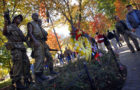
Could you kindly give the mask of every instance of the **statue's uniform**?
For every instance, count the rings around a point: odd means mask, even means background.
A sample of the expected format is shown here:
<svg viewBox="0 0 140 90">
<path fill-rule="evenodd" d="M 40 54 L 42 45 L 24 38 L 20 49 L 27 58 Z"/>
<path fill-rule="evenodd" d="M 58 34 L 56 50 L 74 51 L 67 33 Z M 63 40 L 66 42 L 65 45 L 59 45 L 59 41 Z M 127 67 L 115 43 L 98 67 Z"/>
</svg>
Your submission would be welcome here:
<svg viewBox="0 0 140 90">
<path fill-rule="evenodd" d="M 35 47 L 34 42 L 32 40 L 30 41 L 33 52 L 34 52 L 33 55 L 35 59 L 34 70 L 35 73 L 39 73 L 43 72 L 44 61 L 45 55 L 44 47 L 43 34 L 39 25 L 37 25 L 39 24 L 34 21 L 33 21 L 28 24 L 31 24 L 33 28 L 32 33 L 35 38 L 39 43 L 39 46 L 37 47 Z"/>
<path fill-rule="evenodd" d="M 51 54 L 49 50 L 49 45 L 48 47 L 47 43 L 45 43 L 45 56 L 47 60 L 47 63 L 46 63 L 48 66 L 51 72 L 52 70 L 53 72 L 53 59 Z"/>
<path fill-rule="evenodd" d="M 45 57 L 47 60 L 45 64 L 45 65 L 49 65 L 48 66 L 51 72 L 52 70 L 53 72 L 53 60 L 52 56 L 50 52 L 50 48 L 46 42 L 46 39 L 48 34 L 41 26 L 41 29 L 43 33 L 44 39 L 43 38 L 44 43 L 43 41 L 45 53 Z"/>
<path fill-rule="evenodd" d="M 16 25 L 12 24 L 7 27 L 7 32 L 6 36 L 8 40 L 9 41 L 5 44 L 7 48 L 7 49 L 11 51 L 13 65 L 12 66 L 11 76 L 13 81 L 16 82 L 21 79 L 21 76 L 24 76 L 24 79 L 28 79 L 30 76 L 30 63 L 28 57 L 26 53 L 26 49 L 23 42 L 26 41 L 26 40 L 22 32 Z"/>
</svg>

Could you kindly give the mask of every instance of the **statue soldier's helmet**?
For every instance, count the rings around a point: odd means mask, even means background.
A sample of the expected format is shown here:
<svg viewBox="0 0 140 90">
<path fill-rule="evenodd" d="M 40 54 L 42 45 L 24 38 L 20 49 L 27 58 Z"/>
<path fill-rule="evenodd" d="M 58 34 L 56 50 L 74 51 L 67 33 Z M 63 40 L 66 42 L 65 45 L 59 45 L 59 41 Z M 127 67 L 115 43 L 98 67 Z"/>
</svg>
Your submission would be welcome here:
<svg viewBox="0 0 140 90">
<path fill-rule="evenodd" d="M 22 22 L 23 21 L 23 17 L 20 13 L 19 15 L 14 16 L 12 22 L 13 24 L 16 18 L 17 19 L 19 16 Z"/>
</svg>

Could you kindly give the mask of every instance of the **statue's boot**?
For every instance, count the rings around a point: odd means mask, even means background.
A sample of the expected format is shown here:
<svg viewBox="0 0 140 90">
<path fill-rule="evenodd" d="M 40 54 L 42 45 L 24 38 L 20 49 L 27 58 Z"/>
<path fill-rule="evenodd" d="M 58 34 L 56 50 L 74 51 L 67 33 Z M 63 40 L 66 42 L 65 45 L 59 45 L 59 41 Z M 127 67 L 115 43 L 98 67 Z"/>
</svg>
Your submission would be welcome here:
<svg viewBox="0 0 140 90">
<path fill-rule="evenodd" d="M 16 87 L 12 84 L 13 85 L 11 85 L 9 90 L 15 90 Z"/>
<path fill-rule="evenodd" d="M 16 81 L 16 90 L 23 90 L 27 89 L 27 87 L 23 86 L 20 80 Z"/>
<path fill-rule="evenodd" d="M 29 88 L 30 84 L 34 84 L 33 81 L 32 77 L 31 76 L 30 74 L 27 79 L 27 77 L 25 78 L 24 79 L 24 84 L 27 88 L 28 86 Z"/>
<path fill-rule="evenodd" d="M 58 74 L 58 72 L 55 72 L 53 68 L 54 67 L 49 67 L 50 73 L 51 74 Z"/>
<path fill-rule="evenodd" d="M 44 72 L 37 72 L 39 73 L 35 73 L 35 75 L 36 81 L 41 83 L 45 80 L 48 80 L 50 78 L 46 76 L 42 73 Z"/>
<path fill-rule="evenodd" d="M 31 86 L 29 85 L 33 83 L 27 79 L 24 79 L 24 85 L 27 87 Z"/>
<path fill-rule="evenodd" d="M 36 74 L 35 72 L 35 82 L 38 83 L 42 83 L 43 81 L 40 76 L 41 76 L 41 72 L 37 72 Z"/>
</svg>

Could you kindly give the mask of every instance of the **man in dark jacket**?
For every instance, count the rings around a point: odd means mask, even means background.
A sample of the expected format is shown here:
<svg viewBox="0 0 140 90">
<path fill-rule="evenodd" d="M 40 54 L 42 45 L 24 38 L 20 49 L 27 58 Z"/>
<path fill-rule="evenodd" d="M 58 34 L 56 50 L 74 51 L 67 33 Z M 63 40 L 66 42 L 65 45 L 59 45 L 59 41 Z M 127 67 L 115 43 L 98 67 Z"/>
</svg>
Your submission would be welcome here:
<svg viewBox="0 0 140 90">
<path fill-rule="evenodd" d="M 104 33 L 103 37 L 104 35 L 104 43 L 108 51 L 110 51 L 110 49 L 112 49 L 111 45 L 106 35 Z"/>
<path fill-rule="evenodd" d="M 122 48 L 122 44 L 119 39 L 119 35 L 118 37 L 117 34 L 115 30 L 113 30 L 113 33 L 117 42 L 120 48 L 121 46 Z"/>
<path fill-rule="evenodd" d="M 108 30 L 107 33 L 108 31 L 107 37 L 111 43 L 114 48 L 114 52 L 117 53 L 118 53 L 118 49 L 117 42 L 115 38 L 115 35 L 111 32 Z"/>
<path fill-rule="evenodd" d="M 126 16 L 126 22 L 129 29 L 133 31 L 131 32 L 134 32 L 139 39 L 140 37 L 140 10 L 134 10 L 132 6 L 133 5 L 127 5 L 126 7 L 128 11 L 128 14 Z"/>
<path fill-rule="evenodd" d="M 130 42 L 130 38 L 132 40 L 138 52 L 139 50 L 140 52 L 140 48 L 138 42 L 136 38 L 131 32 L 128 28 L 125 22 L 126 21 L 120 20 L 118 16 L 115 16 L 116 24 L 115 26 L 117 31 L 118 36 L 121 34 L 124 38 L 128 46 L 132 53 L 135 53 L 135 51 L 133 47 Z"/>
<path fill-rule="evenodd" d="M 64 64 L 63 59 L 63 54 L 59 53 L 58 54 L 58 58 L 60 62 L 60 65 L 63 65 Z"/>
</svg>

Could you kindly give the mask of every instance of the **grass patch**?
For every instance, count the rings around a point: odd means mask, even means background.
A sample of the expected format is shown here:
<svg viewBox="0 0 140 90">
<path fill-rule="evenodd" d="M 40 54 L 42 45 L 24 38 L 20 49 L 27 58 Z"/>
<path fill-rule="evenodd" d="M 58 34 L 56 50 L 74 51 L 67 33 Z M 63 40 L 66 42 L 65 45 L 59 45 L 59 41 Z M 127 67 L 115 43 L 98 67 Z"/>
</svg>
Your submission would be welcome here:
<svg viewBox="0 0 140 90">
<path fill-rule="evenodd" d="M 5 87 L 11 84 L 11 79 L 6 79 L 8 80 L 5 80 L 1 82 L 0 83 L 0 89 Z"/>
</svg>

